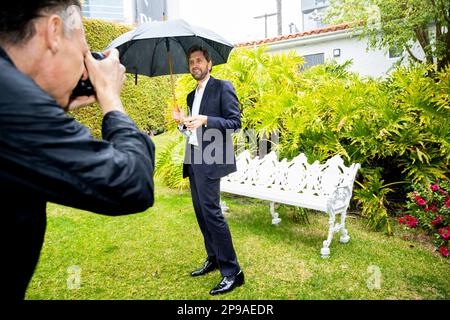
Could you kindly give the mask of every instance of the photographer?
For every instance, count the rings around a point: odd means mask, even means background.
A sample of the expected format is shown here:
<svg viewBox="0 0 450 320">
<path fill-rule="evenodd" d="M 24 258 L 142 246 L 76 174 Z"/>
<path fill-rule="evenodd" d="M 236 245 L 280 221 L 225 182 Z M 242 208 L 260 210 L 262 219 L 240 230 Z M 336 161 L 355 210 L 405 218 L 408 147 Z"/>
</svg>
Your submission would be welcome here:
<svg viewBox="0 0 450 320">
<path fill-rule="evenodd" d="M 85 38 L 80 12 L 81 8 L 78 0 L 49 0 L 35 1 L 13 0 L 0 3 L 0 205 L 5 233 L 3 260 L 7 270 L 4 275 L 3 290 L 11 299 L 23 299 L 27 287 L 38 261 L 44 238 L 46 223 L 46 201 L 107 215 L 120 215 L 142 212 L 152 205 L 154 200 L 153 169 L 154 165 L 154 145 L 147 135 L 140 132 L 131 119 L 126 115 L 120 99 L 120 94 L 125 77 L 125 69 L 119 62 L 117 50 L 104 52 L 104 60 L 97 60 L 92 57 Z M 97 102 L 104 114 L 102 128 L 103 140 L 94 139 L 86 128 L 64 112 Z M 89 96 L 72 97 L 72 91 L 80 80 L 89 78 L 97 94 Z"/>
</svg>

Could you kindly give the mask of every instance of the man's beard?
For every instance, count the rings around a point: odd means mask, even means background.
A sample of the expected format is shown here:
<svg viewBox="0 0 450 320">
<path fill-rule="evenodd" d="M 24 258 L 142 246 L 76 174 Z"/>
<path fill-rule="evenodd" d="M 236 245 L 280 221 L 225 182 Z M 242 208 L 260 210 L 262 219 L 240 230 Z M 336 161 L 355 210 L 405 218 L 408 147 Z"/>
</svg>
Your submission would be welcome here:
<svg viewBox="0 0 450 320">
<path fill-rule="evenodd" d="M 203 81 L 201 80 L 205 79 L 206 75 L 208 74 L 208 70 L 204 70 L 206 71 L 199 73 L 201 74 L 193 74 L 191 71 L 191 74 L 195 80 L 199 81 Z"/>
</svg>

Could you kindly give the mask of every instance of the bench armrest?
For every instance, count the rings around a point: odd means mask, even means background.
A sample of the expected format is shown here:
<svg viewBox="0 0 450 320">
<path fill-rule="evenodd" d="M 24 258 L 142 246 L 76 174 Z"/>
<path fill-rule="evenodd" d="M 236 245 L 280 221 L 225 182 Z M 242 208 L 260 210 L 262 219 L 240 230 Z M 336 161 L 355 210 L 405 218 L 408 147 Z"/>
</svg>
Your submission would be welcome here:
<svg viewBox="0 0 450 320">
<path fill-rule="evenodd" d="M 351 198 L 352 192 L 351 188 L 348 186 L 339 186 L 341 187 L 337 187 L 334 191 L 329 197 L 327 201 L 327 208 L 329 213 L 341 211 L 345 210 L 348 206 Z"/>
</svg>

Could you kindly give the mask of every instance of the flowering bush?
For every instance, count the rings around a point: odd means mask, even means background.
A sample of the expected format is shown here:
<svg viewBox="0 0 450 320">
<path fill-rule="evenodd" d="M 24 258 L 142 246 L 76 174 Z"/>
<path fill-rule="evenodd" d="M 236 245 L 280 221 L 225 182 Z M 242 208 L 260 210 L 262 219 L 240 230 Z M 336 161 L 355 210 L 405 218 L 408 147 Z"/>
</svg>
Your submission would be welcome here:
<svg viewBox="0 0 450 320">
<path fill-rule="evenodd" d="M 424 230 L 428 233 L 434 236 L 434 243 L 437 249 L 443 256 L 448 257 L 449 253 L 450 225 L 450 181 L 441 181 L 425 188 L 420 185 L 416 185 L 413 192 L 409 193 L 406 208 L 406 214 L 399 218 L 399 223 L 403 225 L 408 229 L 420 228 Z"/>
</svg>

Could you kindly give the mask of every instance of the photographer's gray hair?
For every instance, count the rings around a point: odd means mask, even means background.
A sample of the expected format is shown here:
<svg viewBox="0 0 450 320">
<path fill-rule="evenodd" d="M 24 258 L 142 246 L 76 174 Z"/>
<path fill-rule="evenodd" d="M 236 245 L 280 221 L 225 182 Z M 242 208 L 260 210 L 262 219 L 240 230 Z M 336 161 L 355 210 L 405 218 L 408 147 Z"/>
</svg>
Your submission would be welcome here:
<svg viewBox="0 0 450 320">
<path fill-rule="evenodd" d="M 80 29 L 82 28 L 82 24 L 81 15 L 79 7 L 75 5 L 72 5 L 56 13 L 60 16 L 62 21 L 63 21 L 63 27 L 64 33 L 66 36 L 70 36 L 73 30 L 76 29 Z"/>
</svg>

